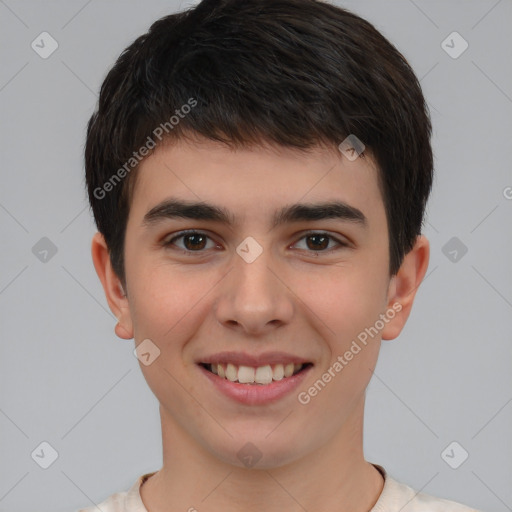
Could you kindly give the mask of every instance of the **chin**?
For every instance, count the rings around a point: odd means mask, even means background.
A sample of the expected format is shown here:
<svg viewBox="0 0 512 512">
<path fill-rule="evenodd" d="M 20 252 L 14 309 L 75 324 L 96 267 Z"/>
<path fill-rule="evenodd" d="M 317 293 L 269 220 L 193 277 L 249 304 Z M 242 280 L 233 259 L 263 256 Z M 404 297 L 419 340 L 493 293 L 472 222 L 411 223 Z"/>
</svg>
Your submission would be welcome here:
<svg viewBox="0 0 512 512">
<path fill-rule="evenodd" d="M 289 436 L 280 436 L 272 434 L 266 439 L 267 433 L 263 435 L 259 431 L 251 436 L 246 433 L 243 435 L 230 437 L 222 446 L 213 447 L 210 445 L 209 449 L 213 455 L 227 464 L 241 468 L 266 470 L 280 467 L 292 463 L 303 455 L 301 453 L 304 449 L 304 443 L 292 442 Z M 273 436 L 273 440 L 269 438 Z"/>
</svg>

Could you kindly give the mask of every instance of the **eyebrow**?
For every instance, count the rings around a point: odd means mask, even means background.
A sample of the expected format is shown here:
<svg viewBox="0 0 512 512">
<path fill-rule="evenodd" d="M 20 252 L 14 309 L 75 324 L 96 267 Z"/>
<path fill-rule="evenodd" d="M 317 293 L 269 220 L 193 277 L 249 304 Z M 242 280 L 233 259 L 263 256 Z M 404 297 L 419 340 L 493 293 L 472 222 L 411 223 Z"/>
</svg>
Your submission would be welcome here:
<svg viewBox="0 0 512 512">
<path fill-rule="evenodd" d="M 303 221 L 308 222 L 330 219 L 336 219 L 358 224 L 366 228 L 369 222 L 362 211 L 342 201 L 328 201 L 317 203 L 298 203 L 286 206 L 275 212 L 271 222 L 271 229 L 283 224 Z M 149 210 L 145 215 L 142 222 L 142 226 L 149 227 L 168 219 L 187 219 L 219 222 L 232 227 L 235 223 L 235 218 L 231 212 L 225 208 L 202 202 L 194 202 L 170 198 L 161 202 Z"/>
</svg>

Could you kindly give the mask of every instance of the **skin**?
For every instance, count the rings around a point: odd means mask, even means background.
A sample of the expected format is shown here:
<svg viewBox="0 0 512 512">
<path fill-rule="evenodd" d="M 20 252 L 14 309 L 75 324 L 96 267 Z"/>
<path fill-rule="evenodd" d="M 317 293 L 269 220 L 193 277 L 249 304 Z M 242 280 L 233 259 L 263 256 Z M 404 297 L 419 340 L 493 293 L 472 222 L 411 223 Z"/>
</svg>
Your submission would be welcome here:
<svg viewBox="0 0 512 512">
<path fill-rule="evenodd" d="M 377 183 L 377 168 L 369 155 L 350 161 L 339 152 L 318 146 L 308 153 L 269 145 L 233 151 L 220 143 L 197 139 L 162 145 L 140 165 L 128 220 L 125 245 L 126 296 L 119 290 L 120 281 L 111 268 L 108 249 L 101 234 L 97 233 L 92 240 L 92 257 L 111 309 L 119 321 L 114 332 L 121 338 L 141 342 L 149 337 L 162 353 L 150 366 L 139 364 L 147 382 L 160 404 L 164 466 L 141 487 L 141 496 L 148 512 L 170 510 L 241 511 L 328 511 L 367 512 L 375 504 L 383 488 L 383 477 L 364 457 L 362 436 L 365 391 L 377 362 L 381 341 L 396 338 L 406 323 L 417 290 L 428 268 L 429 242 L 420 235 L 395 276 L 389 277 L 388 234 L 384 205 Z M 219 393 L 201 373 L 194 361 L 225 349 L 253 353 L 280 350 L 308 358 L 315 365 L 302 386 L 272 405 L 241 405 Z M 334 219 L 289 224 L 269 229 L 272 212 L 295 202 L 307 203 L 339 199 L 361 210 L 368 219 L 368 228 L 344 220 Z M 142 218 L 152 207 L 169 196 L 192 201 L 203 201 L 227 208 L 237 221 L 232 227 L 213 222 L 170 218 L 148 229 L 142 226 Z M 305 406 L 298 402 L 297 393 L 308 389 L 347 350 L 360 332 L 371 326 L 397 302 L 403 309 Z M 238 245 L 250 235 L 264 250 L 250 265 L 235 252 Z M 249 441 L 263 454 L 255 467 L 246 468 L 236 454 Z M 184 229 L 197 229 L 209 236 L 206 242 L 181 238 L 166 248 L 162 243 Z M 330 234 L 327 248 L 305 236 L 308 229 Z M 335 239 L 348 242 L 348 247 L 339 246 Z"/>
</svg>

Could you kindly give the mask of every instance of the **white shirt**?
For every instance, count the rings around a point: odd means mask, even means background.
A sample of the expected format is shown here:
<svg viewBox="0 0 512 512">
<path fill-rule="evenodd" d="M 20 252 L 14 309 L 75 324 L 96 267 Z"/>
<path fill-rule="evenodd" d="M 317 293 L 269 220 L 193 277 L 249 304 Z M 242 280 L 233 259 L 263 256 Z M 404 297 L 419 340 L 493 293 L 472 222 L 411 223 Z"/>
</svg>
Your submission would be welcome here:
<svg viewBox="0 0 512 512">
<path fill-rule="evenodd" d="M 480 512 L 475 509 L 452 501 L 434 497 L 423 493 L 417 493 L 410 487 L 393 479 L 380 465 L 373 464 L 381 473 L 384 478 L 384 486 L 378 500 L 370 512 Z M 148 512 L 141 499 L 140 488 L 145 481 L 156 472 L 141 475 L 129 489 L 112 495 L 98 505 L 99 509 L 103 512 Z M 78 510 L 78 512 L 97 512 L 98 508 L 94 506 Z"/>
</svg>

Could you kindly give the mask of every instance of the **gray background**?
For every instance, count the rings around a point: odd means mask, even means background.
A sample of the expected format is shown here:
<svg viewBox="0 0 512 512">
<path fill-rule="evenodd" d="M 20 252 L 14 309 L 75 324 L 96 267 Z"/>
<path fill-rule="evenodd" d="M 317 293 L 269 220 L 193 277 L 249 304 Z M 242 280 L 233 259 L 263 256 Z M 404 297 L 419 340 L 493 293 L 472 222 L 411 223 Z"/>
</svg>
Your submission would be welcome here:
<svg viewBox="0 0 512 512">
<path fill-rule="evenodd" d="M 85 125 L 94 108 L 100 84 L 119 53 L 156 19 L 191 4 L 177 1 L 0 1 L 1 65 L 0 69 L 1 165 L 0 212 L 2 247 L 0 254 L 0 430 L 0 511 L 69 511 L 97 503 L 116 491 L 127 489 L 141 473 L 157 470 L 162 463 L 158 404 L 144 380 L 133 351 L 135 342 L 119 340 L 113 332 L 116 320 L 109 311 L 90 257 L 90 241 L 95 229 L 86 203 L 82 161 Z M 396 478 L 427 493 L 461 501 L 487 511 L 512 511 L 512 351 L 510 321 L 512 310 L 512 246 L 510 232 L 512 213 L 512 97 L 512 2 L 508 0 L 451 1 L 369 0 L 338 2 L 369 20 L 405 54 L 420 79 L 433 116 L 436 177 L 425 233 L 431 241 L 431 262 L 408 323 L 398 340 L 384 342 L 376 372 L 368 390 L 364 448 L 368 460 L 381 464 Z M 48 59 L 42 59 L 30 45 L 43 30 L 49 32 L 60 46 Z M 45 440 L 58 452 L 58 459 L 47 469 L 42 469 L 30 455 Z M 453 440 L 470 454 L 458 469 L 452 469 L 440 455 Z M 459 58 L 450 57 L 440 44 L 455 30 L 470 44 Z M 33 248 L 43 236 L 51 240 L 58 252 L 44 256 Z M 451 237 L 457 237 L 457 261 L 444 249 Z M 462 448 L 450 452 L 452 465 L 461 459 Z M 461 258 L 462 243 L 468 250 Z"/>
</svg>

